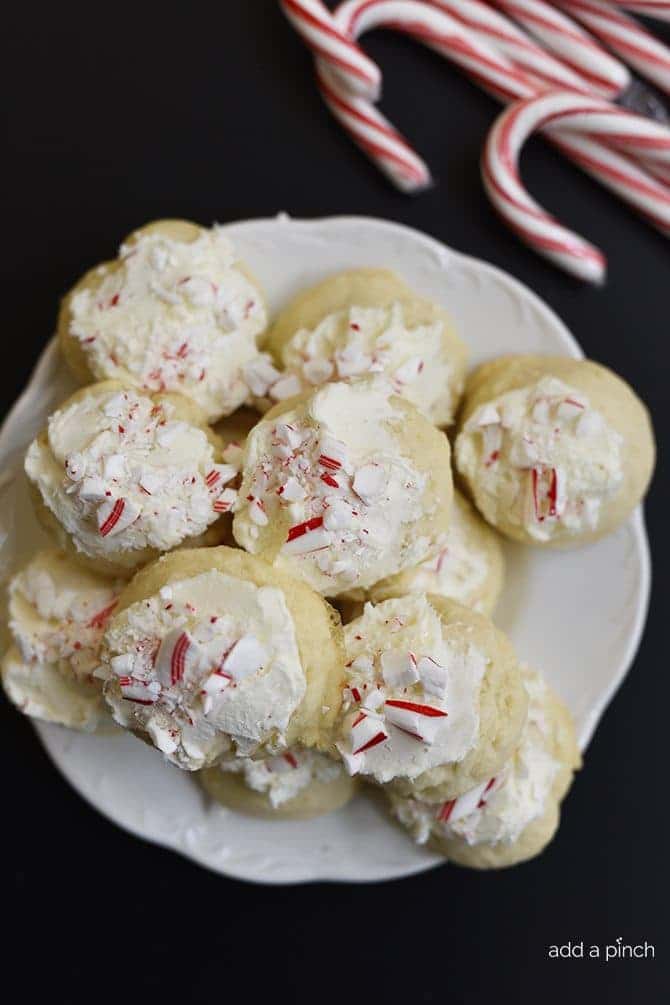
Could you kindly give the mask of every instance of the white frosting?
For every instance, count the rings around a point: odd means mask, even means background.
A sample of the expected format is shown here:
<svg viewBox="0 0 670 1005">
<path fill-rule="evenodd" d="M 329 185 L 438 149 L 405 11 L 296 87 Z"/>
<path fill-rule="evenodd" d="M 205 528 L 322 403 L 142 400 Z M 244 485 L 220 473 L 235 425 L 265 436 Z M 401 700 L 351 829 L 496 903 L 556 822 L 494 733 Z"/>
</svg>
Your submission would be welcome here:
<svg viewBox="0 0 670 1005">
<path fill-rule="evenodd" d="M 446 636 L 441 619 L 425 596 L 412 595 L 386 601 L 376 606 L 366 605 L 363 615 L 345 627 L 345 641 L 348 663 L 343 707 L 345 715 L 338 749 L 350 774 L 369 775 L 382 784 L 400 776 L 411 779 L 435 767 L 461 761 L 476 744 L 479 732 L 479 695 L 487 659 L 472 643 Z"/>
<path fill-rule="evenodd" d="M 589 403 L 585 395 L 553 377 L 544 377 L 530 387 L 508 392 L 478 408 L 468 420 L 456 441 L 455 454 L 458 469 L 476 486 L 478 506 L 489 520 L 495 524 L 497 512 L 539 541 L 548 541 L 559 532 L 574 534 L 595 530 L 599 524 L 602 502 L 615 494 L 622 482 L 622 438 Z"/>
<path fill-rule="evenodd" d="M 281 589 L 257 585 L 214 570 L 174 583 L 148 599 L 131 605 L 112 621 L 105 639 L 103 674 L 107 677 L 106 695 L 118 724 L 147 732 L 155 745 L 173 762 L 194 771 L 233 749 L 243 757 L 261 748 L 276 753 L 286 746 L 284 734 L 306 691 L 306 680 L 298 650 L 294 625 Z"/>
<path fill-rule="evenodd" d="M 449 598 L 480 611 L 482 604 L 478 601 L 473 603 L 473 599 L 479 594 L 491 570 L 489 553 L 478 537 L 470 533 L 461 508 L 457 503 L 452 510 L 452 520 L 446 533 L 439 538 L 439 552 L 405 574 L 404 593 L 430 593 Z"/>
<path fill-rule="evenodd" d="M 232 503 L 224 493 L 226 483 L 238 473 L 235 465 L 214 463 L 214 448 L 202 429 L 172 418 L 175 409 L 168 401 L 159 406 L 149 397 L 131 390 L 92 393 L 54 413 L 49 419 L 46 443 L 35 439 L 27 452 L 25 466 L 29 478 L 37 485 L 45 503 L 73 539 L 77 548 L 92 557 L 109 557 L 121 552 L 151 548 L 166 551 L 205 531 Z"/>
<path fill-rule="evenodd" d="M 140 387 L 152 391 L 177 390 L 198 402 L 212 420 L 231 413 L 249 396 L 242 372 L 244 365 L 257 356 L 256 337 L 265 328 L 267 317 L 261 294 L 237 266 L 234 250 L 219 226 L 202 231 L 195 241 L 188 243 L 173 240 L 158 233 L 144 235 L 120 249 L 118 268 L 100 270 L 101 282 L 94 288 L 83 288 L 71 298 L 70 332 L 78 341 L 96 378 L 130 379 Z"/>
<path fill-rule="evenodd" d="M 321 592 L 331 596 L 355 586 L 367 586 L 425 558 L 435 542 L 416 534 L 415 523 L 425 515 L 424 491 L 426 479 L 400 451 L 399 434 L 402 415 L 395 411 L 388 382 L 383 378 L 362 381 L 325 384 L 300 407 L 282 414 L 276 421 L 263 421 L 252 430 L 247 441 L 242 482 L 234 527 L 237 542 L 251 552 L 263 552 L 271 535 L 276 546 L 277 534 L 285 535 L 277 561 Z"/>
<path fill-rule="evenodd" d="M 40 553 L 25 569 L 12 578 L 9 588 L 9 628 L 17 648 L 5 665 L 4 685 L 10 699 L 28 715 L 80 729 L 94 729 L 107 715 L 99 683 L 92 674 L 98 664 L 98 651 L 105 626 L 115 607 L 119 586 L 65 562 L 55 553 Z"/>
<path fill-rule="evenodd" d="M 224 772 L 238 773 L 242 775 L 245 783 L 250 789 L 266 795 L 273 808 L 278 807 L 297 796 L 314 782 L 327 783 L 335 781 L 341 774 L 341 766 L 329 757 L 314 751 L 301 749 L 293 749 L 277 755 L 256 760 L 245 758 L 237 758 L 221 762 L 219 768 Z"/>
<path fill-rule="evenodd" d="M 432 834 L 447 840 L 459 839 L 470 845 L 509 845 L 516 841 L 528 825 L 544 813 L 560 765 L 550 753 L 551 724 L 547 719 L 546 708 L 549 697 L 547 688 L 539 675 L 526 671 L 523 680 L 529 696 L 528 719 L 518 748 L 514 756 L 497 777 L 485 782 L 456 799 L 437 806 L 419 799 L 392 797 L 393 810 L 403 824 L 411 830 L 419 843 L 424 843 Z"/>
<path fill-rule="evenodd" d="M 281 353 L 286 376 L 295 376 L 301 391 L 331 380 L 340 380 L 377 372 L 386 374 L 391 381 L 395 392 L 411 401 L 433 421 L 442 425 L 452 421 L 454 409 L 462 388 L 455 380 L 452 363 L 448 357 L 443 338 L 444 322 L 440 320 L 411 328 L 406 325 L 401 304 L 397 302 L 388 308 L 364 308 L 356 306 L 327 315 L 314 329 L 299 329 L 283 347 Z M 271 388 L 270 397 L 276 397 Z"/>
</svg>

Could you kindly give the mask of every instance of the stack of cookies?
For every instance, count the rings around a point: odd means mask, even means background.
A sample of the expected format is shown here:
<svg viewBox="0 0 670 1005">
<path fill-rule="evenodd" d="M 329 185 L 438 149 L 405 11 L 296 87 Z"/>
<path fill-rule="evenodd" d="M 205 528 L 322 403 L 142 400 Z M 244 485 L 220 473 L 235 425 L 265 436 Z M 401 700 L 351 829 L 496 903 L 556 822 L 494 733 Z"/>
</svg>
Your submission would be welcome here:
<svg viewBox="0 0 670 1005">
<path fill-rule="evenodd" d="M 535 548 L 578 547 L 618 528 L 644 495 L 654 464 L 653 434 L 645 408 L 622 379 L 592 361 L 536 356 L 502 356 L 467 374 L 467 351 L 442 308 L 419 297 L 390 271 L 366 269 L 341 273 L 302 294 L 270 320 L 262 291 L 221 230 L 168 220 L 144 227 L 124 241 L 117 259 L 89 271 L 65 299 L 58 322 L 62 354 L 82 387 L 57 410 L 27 451 L 25 465 L 38 518 L 54 539 L 54 549 L 39 552 L 9 583 L 10 645 L 1 670 L 7 696 L 27 715 L 89 732 L 113 723 L 137 736 L 178 769 L 192 772 L 216 803 L 270 818 L 305 818 L 337 810 L 366 785 L 384 793 L 391 815 L 419 843 L 427 842 L 451 861 L 479 868 L 506 866 L 538 854 L 557 828 L 560 805 L 580 760 L 570 714 L 536 669 L 527 668 L 491 618 L 505 582 L 501 535 Z"/>
</svg>

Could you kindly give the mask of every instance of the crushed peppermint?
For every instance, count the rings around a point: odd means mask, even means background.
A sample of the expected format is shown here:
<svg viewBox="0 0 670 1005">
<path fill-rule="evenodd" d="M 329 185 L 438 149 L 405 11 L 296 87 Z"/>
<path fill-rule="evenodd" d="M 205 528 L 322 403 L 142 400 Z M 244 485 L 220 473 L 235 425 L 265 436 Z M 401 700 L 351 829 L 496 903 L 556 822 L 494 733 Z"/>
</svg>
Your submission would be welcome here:
<svg viewBox="0 0 670 1005">
<path fill-rule="evenodd" d="M 202 766 L 217 753 L 226 753 L 234 742 L 239 755 L 251 754 L 261 742 L 280 743 L 283 730 L 305 691 L 305 678 L 296 644 L 293 625 L 280 589 L 261 586 L 212 570 L 162 588 L 159 593 L 124 610 L 108 632 L 104 660 L 106 695 L 120 724 L 144 729 L 167 756 L 186 767 Z"/>
<path fill-rule="evenodd" d="M 242 372 L 245 365 L 257 358 L 256 339 L 267 323 L 262 297 L 237 265 L 233 248 L 220 227 L 200 231 L 194 241 L 178 241 L 158 232 L 142 234 L 121 249 L 115 270 L 102 270 L 96 284 L 86 283 L 71 297 L 69 332 L 81 345 L 97 378 L 130 379 L 136 386 L 152 391 L 179 391 L 194 399 L 205 409 L 211 421 L 243 404 L 249 391 Z"/>
<path fill-rule="evenodd" d="M 82 550 L 90 556 L 103 556 L 111 551 L 150 548 L 169 550 L 188 538 L 202 534 L 220 515 L 234 508 L 237 494 L 228 484 L 238 476 L 238 466 L 231 461 L 222 464 L 215 462 L 214 448 L 203 430 L 177 419 L 171 402 L 156 405 L 151 397 L 130 390 L 91 394 L 50 416 L 47 445 L 36 439 L 27 452 L 26 472 L 39 487 L 45 503 L 74 536 Z M 63 479 L 56 476 L 53 460 L 62 458 Z"/>
<path fill-rule="evenodd" d="M 441 320 L 411 327 L 407 324 L 402 304 L 397 302 L 386 308 L 366 308 L 355 306 L 327 315 L 314 329 L 300 329 L 281 347 L 281 356 L 285 371 L 296 383 L 297 393 L 331 381 L 383 372 L 391 381 L 395 391 L 412 401 L 436 423 L 445 424 L 451 421 L 461 388 L 444 340 L 444 324 Z M 277 400 L 275 388 L 267 387 L 266 392 Z"/>
<path fill-rule="evenodd" d="M 240 500 L 236 508 L 235 531 L 239 543 L 252 552 L 263 552 L 263 527 L 273 536 L 278 523 L 283 537 L 279 557 L 300 564 L 296 571 L 320 591 L 329 595 L 358 584 L 375 582 L 408 561 L 407 552 L 423 557 L 430 546 L 429 539 L 411 533 L 412 523 L 421 516 L 426 476 L 415 470 L 384 431 L 372 437 L 372 448 L 363 451 L 338 437 L 325 423 L 310 422 L 301 407 L 272 421 L 264 420 L 249 434 Z M 337 392 L 357 397 L 362 391 L 351 386 Z M 387 383 L 377 393 L 386 404 L 390 393 Z M 335 384 L 316 392 L 316 396 L 328 394 Z"/>
<path fill-rule="evenodd" d="M 481 653 L 467 641 L 446 638 L 440 618 L 423 594 L 386 601 L 376 606 L 366 605 L 363 615 L 345 627 L 345 643 L 349 658 L 343 692 L 343 720 L 337 748 L 350 774 L 372 774 L 378 782 L 387 782 L 398 776 L 413 777 L 432 767 L 461 759 L 476 740 L 478 728 L 478 694 L 486 663 Z M 391 625 L 397 626 L 395 635 L 389 633 Z"/>
<path fill-rule="evenodd" d="M 485 515 L 495 524 L 494 503 L 510 522 L 524 527 L 532 537 L 544 542 L 558 533 L 570 534 L 595 529 L 598 525 L 602 503 L 619 489 L 623 475 L 621 450 L 622 438 L 591 405 L 587 397 L 556 378 L 544 376 L 532 386 L 508 392 L 476 409 L 457 438 L 456 459 L 459 469 L 480 491 L 477 501 Z"/>
</svg>

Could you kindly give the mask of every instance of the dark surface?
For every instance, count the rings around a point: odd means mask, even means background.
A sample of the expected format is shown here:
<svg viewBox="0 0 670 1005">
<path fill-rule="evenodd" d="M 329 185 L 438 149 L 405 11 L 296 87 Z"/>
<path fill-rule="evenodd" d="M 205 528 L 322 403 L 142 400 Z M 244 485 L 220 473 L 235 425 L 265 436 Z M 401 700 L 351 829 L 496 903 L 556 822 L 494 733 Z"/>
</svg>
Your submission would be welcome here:
<svg viewBox="0 0 670 1005">
<path fill-rule="evenodd" d="M 485 201 L 478 175 L 478 153 L 495 104 L 436 56 L 388 32 L 371 35 L 365 46 L 386 70 L 384 105 L 433 167 L 440 184 L 414 200 L 396 193 L 351 145 L 324 110 L 311 81 L 309 58 L 271 0 L 225 0 L 224 4 L 137 5 L 132 9 L 20 4 L 5 12 L 6 69 L 13 98 L 5 160 L 4 338 L 13 362 L 2 367 L 2 400 L 5 410 L 21 389 L 54 323 L 57 300 L 85 268 L 111 255 L 123 234 L 153 217 L 182 216 L 206 223 L 288 212 L 296 216 L 359 213 L 400 220 L 512 272 L 557 310 L 591 356 L 612 366 L 637 388 L 652 410 L 661 444 L 668 431 L 667 359 L 669 260 L 668 245 L 606 193 L 539 143 L 528 147 L 523 170 L 535 197 L 608 251 L 611 275 L 603 292 L 580 286 L 545 264 L 508 235 Z M 54 1001 L 80 1002 L 109 990 L 134 1001 L 147 992 L 181 1002 L 226 1000 L 237 986 L 246 999 L 282 993 L 297 1001 L 558 1001 L 657 1002 L 668 999 L 668 859 L 667 730 L 670 693 L 663 628 L 667 604 L 668 473 L 663 452 L 647 507 L 655 569 L 655 593 L 646 635 L 632 671 L 601 725 L 567 803 L 559 837 L 539 860 L 506 872 L 484 876 L 450 867 L 413 879 L 374 886 L 318 886 L 273 890 L 224 880 L 117 830 L 80 801 L 50 765 L 28 723 L 1 703 L 4 755 L 4 977 Z M 626 943 L 654 943 L 655 961 L 547 960 L 548 946 L 570 939 L 603 946 L 621 936 Z"/>
</svg>

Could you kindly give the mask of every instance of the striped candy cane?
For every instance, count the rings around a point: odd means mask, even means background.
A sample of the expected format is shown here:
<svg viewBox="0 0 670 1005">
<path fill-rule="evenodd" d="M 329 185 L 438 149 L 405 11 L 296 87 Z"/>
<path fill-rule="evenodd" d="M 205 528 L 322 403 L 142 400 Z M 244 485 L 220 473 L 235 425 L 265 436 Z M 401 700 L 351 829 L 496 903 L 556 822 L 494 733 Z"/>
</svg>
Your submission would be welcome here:
<svg viewBox="0 0 670 1005">
<path fill-rule="evenodd" d="M 375 63 L 367 57 L 351 38 L 341 32 L 330 12 L 320 0 L 280 0 L 280 5 L 286 16 L 311 50 L 327 59 L 334 72 L 341 75 L 352 93 L 361 95 L 374 101 L 378 98 L 381 84 L 381 75 Z"/>
<path fill-rule="evenodd" d="M 491 0 L 492 4 L 520 24 L 563 62 L 575 70 L 584 80 L 590 90 L 605 98 L 614 99 L 630 84 L 630 75 L 626 67 L 603 50 L 594 39 L 569 18 L 542 0 Z"/>
<path fill-rule="evenodd" d="M 518 173 L 518 160 L 525 140 L 537 129 L 560 130 L 559 146 L 567 131 L 585 133 L 584 166 L 588 172 L 590 136 L 596 135 L 643 158 L 666 164 L 670 163 L 670 130 L 597 99 L 566 92 L 550 92 L 513 105 L 500 115 L 488 136 L 482 157 L 482 174 L 487 193 L 500 215 L 519 236 L 535 250 L 568 272 L 582 279 L 597 283 L 604 279 L 606 261 L 601 251 L 559 223 L 532 198 L 523 186 Z M 624 178 L 619 178 L 615 169 L 604 173 L 599 165 L 592 173 L 606 186 L 624 198 L 664 233 L 670 234 L 670 189 L 641 172 L 635 177 L 635 169 Z"/>
<path fill-rule="evenodd" d="M 338 30 L 348 38 L 357 39 L 364 31 L 383 26 L 406 32 L 459 65 L 480 85 L 505 102 L 533 97 L 539 88 L 534 77 L 524 72 L 499 50 L 490 46 L 491 34 L 475 33 L 440 10 L 431 9 L 415 0 L 349 0 L 336 10 L 334 18 Z M 407 192 L 416 192 L 430 184 L 430 170 L 402 136 L 372 104 L 360 96 L 351 94 L 339 67 L 336 73 L 322 54 L 317 59 L 317 76 L 324 100 L 351 137 L 399 188 Z M 550 138 L 561 151 L 586 171 L 614 189 L 639 210 L 641 194 L 662 203 L 668 190 L 628 157 L 592 138 L 562 129 L 558 132 L 553 129 Z M 605 260 L 596 248 L 586 252 L 572 240 L 563 250 L 563 257 L 571 256 L 572 264 L 568 271 L 592 281 L 599 281 L 604 274 Z M 507 220 L 528 241 L 530 236 L 523 232 L 523 220 L 515 220 L 508 213 Z M 655 173 L 661 174 L 668 169 L 663 161 L 652 161 Z M 439 0 L 441 9 L 447 0 Z M 465 0 L 461 12 L 465 16 Z"/>
<path fill-rule="evenodd" d="M 409 34 L 459 65 L 487 90 L 506 101 L 534 94 L 534 84 L 504 56 L 493 49 L 447 15 L 415 0 L 350 0 L 340 6 L 335 13 L 336 24 L 340 31 L 353 39 L 376 27 L 390 27 Z M 428 167 L 391 123 L 369 101 L 350 93 L 341 75 L 336 73 L 323 55 L 316 59 L 317 79 L 324 101 L 354 141 L 398 188 L 409 193 L 419 192 L 431 184 L 431 175 Z"/>
<path fill-rule="evenodd" d="M 513 22 L 480 0 L 428 0 L 433 6 L 450 15 L 506 57 L 538 86 L 561 87 L 585 93 L 589 91 L 582 78 L 575 72 L 540 46 Z"/>
<path fill-rule="evenodd" d="M 554 0 L 557 4 L 572 17 L 586 27 L 599 39 L 629 64 L 666 93 L 670 94 L 670 49 L 632 18 L 600 0 Z"/>
</svg>

